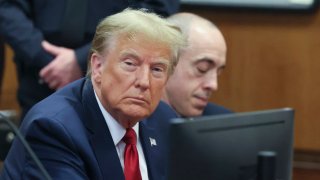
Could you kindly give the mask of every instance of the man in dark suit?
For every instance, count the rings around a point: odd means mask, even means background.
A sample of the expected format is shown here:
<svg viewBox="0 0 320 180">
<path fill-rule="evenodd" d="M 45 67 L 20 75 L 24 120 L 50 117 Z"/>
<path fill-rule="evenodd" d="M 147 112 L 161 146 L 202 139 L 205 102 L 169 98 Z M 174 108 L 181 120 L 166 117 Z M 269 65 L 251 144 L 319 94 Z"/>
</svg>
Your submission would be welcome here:
<svg viewBox="0 0 320 180">
<path fill-rule="evenodd" d="M 177 25 L 188 39 L 188 45 L 180 50 L 179 62 L 173 74 L 169 79 L 165 89 L 163 100 L 173 107 L 182 117 L 191 117 L 205 115 L 213 115 L 231 113 L 231 111 L 221 106 L 212 103 L 208 103 L 209 99 L 213 92 L 218 90 L 218 77 L 226 66 L 226 57 L 227 47 L 223 35 L 217 27 L 208 20 L 194 14 L 188 13 L 178 13 L 168 18 L 169 21 Z"/>
<path fill-rule="evenodd" d="M 35 104 L 55 91 L 69 83 L 84 76 L 86 72 L 87 63 L 87 59 L 91 41 L 93 37 L 96 26 L 101 19 L 109 15 L 119 12 L 128 7 L 149 9 L 165 17 L 178 11 L 179 5 L 179 0 L 95 0 L 32 0 L 0 0 L 0 34 L 13 49 L 15 54 L 14 58 L 18 74 L 18 100 L 22 110 L 22 117 Z"/>
<path fill-rule="evenodd" d="M 157 143 L 159 135 L 145 124 L 139 122 L 149 116 L 159 105 L 158 109 L 165 114 L 174 116 L 174 112 L 164 103 L 159 103 L 165 84 L 177 61 L 178 49 L 186 42 L 178 29 L 163 19 L 154 14 L 142 11 L 128 9 L 120 13 L 107 17 L 98 25 L 90 53 L 90 67 L 86 78 L 74 82 L 58 91 L 34 106 L 27 114 L 21 126 L 21 131 L 53 179 L 110 179 L 114 180 L 163 179 L 164 173 L 163 155 L 160 150 L 162 144 Z M 39 170 L 19 140 L 16 138 L 6 159 L 0 179 L 43 179 Z"/>
</svg>

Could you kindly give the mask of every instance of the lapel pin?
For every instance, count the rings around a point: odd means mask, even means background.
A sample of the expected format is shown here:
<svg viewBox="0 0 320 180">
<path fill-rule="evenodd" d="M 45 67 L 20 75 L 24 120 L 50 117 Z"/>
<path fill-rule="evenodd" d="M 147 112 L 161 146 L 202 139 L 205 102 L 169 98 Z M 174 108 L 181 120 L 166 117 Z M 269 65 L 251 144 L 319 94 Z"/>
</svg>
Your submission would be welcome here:
<svg viewBox="0 0 320 180">
<path fill-rule="evenodd" d="M 150 143 L 152 148 L 152 146 L 157 146 L 156 140 L 153 138 L 149 137 Z"/>
</svg>

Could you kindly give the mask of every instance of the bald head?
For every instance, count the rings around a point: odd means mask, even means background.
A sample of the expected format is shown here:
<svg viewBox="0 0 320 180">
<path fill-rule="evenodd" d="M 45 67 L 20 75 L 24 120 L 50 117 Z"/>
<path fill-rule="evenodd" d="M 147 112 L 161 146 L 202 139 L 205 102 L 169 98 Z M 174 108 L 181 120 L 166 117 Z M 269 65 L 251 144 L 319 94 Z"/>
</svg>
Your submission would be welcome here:
<svg viewBox="0 0 320 180">
<path fill-rule="evenodd" d="M 168 21 L 179 27 L 187 40 L 187 46 L 182 48 L 181 47 L 179 60 L 178 64 L 173 74 L 169 79 L 166 86 L 165 92 L 162 99 L 172 106 L 180 115 L 188 117 L 191 116 L 197 116 L 202 115 L 203 111 L 207 104 L 212 93 L 218 89 L 218 76 L 224 68 L 226 63 L 226 53 L 227 49 L 224 37 L 216 25 L 204 18 L 191 13 L 178 13 L 169 17 Z"/>
<path fill-rule="evenodd" d="M 216 37 L 214 38 L 218 38 L 217 41 L 221 41 L 223 43 L 222 45 L 226 47 L 225 41 L 223 36 L 222 34 L 216 25 L 207 19 L 204 18 L 195 14 L 186 12 L 180 12 L 182 13 L 177 13 L 169 17 L 168 16 L 168 21 L 178 26 L 181 30 L 185 37 L 186 36 L 189 40 L 193 34 L 196 33 L 194 36 L 204 36 L 211 31 L 215 32 Z"/>
<path fill-rule="evenodd" d="M 198 25 L 210 28 L 217 28 L 213 23 L 206 19 L 202 17 L 195 14 L 185 12 L 181 12 L 173 15 L 168 18 L 168 21 L 175 24 L 181 29 L 184 34 L 188 35 L 190 28 L 194 26 L 194 25 Z"/>
</svg>

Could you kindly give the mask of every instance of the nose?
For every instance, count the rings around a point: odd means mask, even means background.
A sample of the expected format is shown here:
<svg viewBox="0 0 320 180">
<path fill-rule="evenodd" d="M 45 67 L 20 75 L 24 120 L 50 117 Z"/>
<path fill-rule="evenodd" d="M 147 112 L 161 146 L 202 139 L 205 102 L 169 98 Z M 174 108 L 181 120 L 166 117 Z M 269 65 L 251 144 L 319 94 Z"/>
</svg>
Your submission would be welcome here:
<svg viewBox="0 0 320 180">
<path fill-rule="evenodd" d="M 144 90 L 149 88 L 150 84 L 150 78 L 149 80 L 150 73 L 150 69 L 147 67 L 140 67 L 136 74 L 136 84 L 135 82 L 136 87 L 140 88 Z"/>
<path fill-rule="evenodd" d="M 207 74 L 204 79 L 204 88 L 210 91 L 217 91 L 218 89 L 218 76 L 216 72 L 215 72 L 211 74 Z"/>
</svg>

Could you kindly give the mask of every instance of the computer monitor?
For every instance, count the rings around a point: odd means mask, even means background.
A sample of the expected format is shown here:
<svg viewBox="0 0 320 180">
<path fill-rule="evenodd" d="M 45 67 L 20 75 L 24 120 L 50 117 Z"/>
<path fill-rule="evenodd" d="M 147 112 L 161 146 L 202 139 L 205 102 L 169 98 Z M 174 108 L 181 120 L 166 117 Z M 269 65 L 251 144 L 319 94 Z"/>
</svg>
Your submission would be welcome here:
<svg viewBox="0 0 320 180">
<path fill-rule="evenodd" d="M 171 121 L 169 145 L 168 176 L 168 180 L 243 180 L 256 180 L 258 175 L 258 153 L 265 152 L 275 153 L 275 179 L 280 180 L 291 180 L 292 172 L 293 142 L 293 125 L 294 111 L 289 108 L 280 109 L 222 115 L 212 116 L 206 116 L 194 118 L 176 118 Z"/>
</svg>

